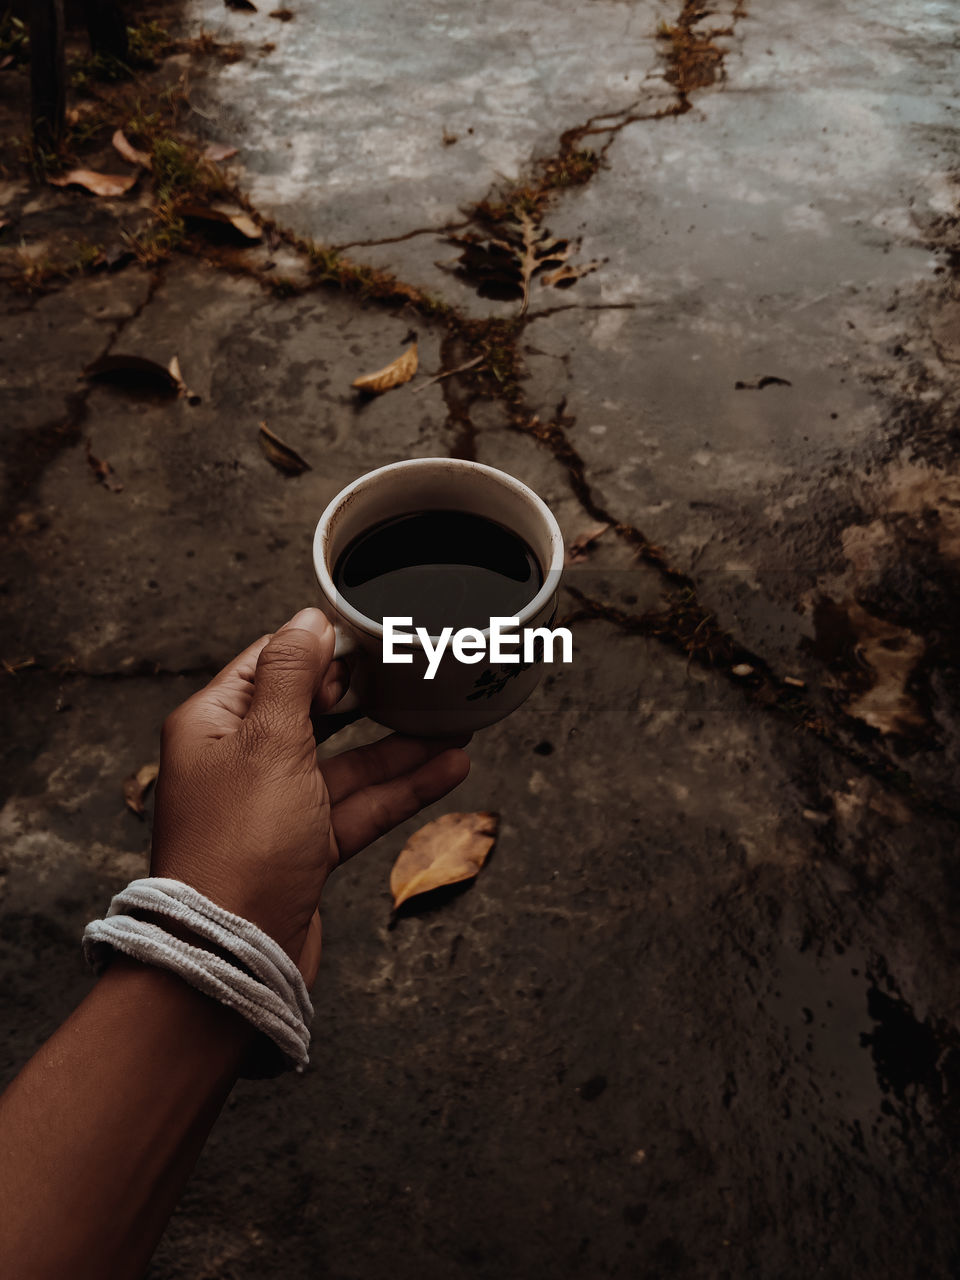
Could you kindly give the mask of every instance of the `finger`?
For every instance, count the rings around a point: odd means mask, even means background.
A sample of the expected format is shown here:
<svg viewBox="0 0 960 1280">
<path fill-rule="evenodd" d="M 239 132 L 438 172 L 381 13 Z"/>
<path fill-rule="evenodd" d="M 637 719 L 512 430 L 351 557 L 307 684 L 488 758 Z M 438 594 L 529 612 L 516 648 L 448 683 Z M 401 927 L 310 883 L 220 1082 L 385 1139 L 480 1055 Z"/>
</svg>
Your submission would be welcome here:
<svg viewBox="0 0 960 1280">
<path fill-rule="evenodd" d="M 333 627 L 320 610 L 311 608 L 301 611 L 272 636 L 260 653 L 254 675 L 253 695 L 246 721 L 254 732 L 262 732 L 279 742 L 288 739 L 300 746 L 309 723 L 311 705 L 321 691 L 332 660 L 335 640 Z"/>
<path fill-rule="evenodd" d="M 347 751 L 322 763 L 321 768 L 332 804 L 336 804 L 361 788 L 375 786 L 412 771 L 452 746 L 463 746 L 470 738 L 444 739 L 428 739 L 392 734 L 371 744 Z"/>
<path fill-rule="evenodd" d="M 406 775 L 381 784 L 356 791 L 333 807 L 331 820 L 342 862 L 399 824 L 442 797 L 462 782 L 469 772 L 470 762 L 466 753 L 459 749 L 448 749 Z"/>
<path fill-rule="evenodd" d="M 184 702 L 176 714 L 178 723 L 192 734 L 203 737 L 221 738 L 236 731 L 248 711 L 252 698 L 254 674 L 258 658 L 271 636 L 265 634 L 231 661 L 203 688 Z"/>
</svg>

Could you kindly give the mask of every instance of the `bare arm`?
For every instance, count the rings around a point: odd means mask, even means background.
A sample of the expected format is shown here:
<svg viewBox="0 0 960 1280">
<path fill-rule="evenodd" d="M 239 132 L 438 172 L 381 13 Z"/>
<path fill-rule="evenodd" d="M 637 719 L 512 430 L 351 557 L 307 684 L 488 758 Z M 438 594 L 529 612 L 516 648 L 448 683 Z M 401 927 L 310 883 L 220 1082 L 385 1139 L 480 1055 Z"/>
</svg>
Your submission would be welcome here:
<svg viewBox="0 0 960 1280">
<path fill-rule="evenodd" d="M 168 973 L 122 959 L 115 961 L 88 997 L 24 1068 L 0 1101 L 0 1275 L 25 1280 L 132 1280 L 142 1274 L 232 1084 L 253 1034 L 245 1021 Z M 151 872 L 181 880 L 270 933 L 297 962 L 309 985 L 316 979 L 320 950 L 318 905 L 325 880 L 337 864 L 457 785 L 469 769 L 466 753 L 448 744 L 394 736 L 317 764 L 310 708 L 331 706 L 339 696 L 331 627 L 317 610 L 305 610 L 277 633 L 250 647 L 166 722 L 159 780 Z"/>
</svg>

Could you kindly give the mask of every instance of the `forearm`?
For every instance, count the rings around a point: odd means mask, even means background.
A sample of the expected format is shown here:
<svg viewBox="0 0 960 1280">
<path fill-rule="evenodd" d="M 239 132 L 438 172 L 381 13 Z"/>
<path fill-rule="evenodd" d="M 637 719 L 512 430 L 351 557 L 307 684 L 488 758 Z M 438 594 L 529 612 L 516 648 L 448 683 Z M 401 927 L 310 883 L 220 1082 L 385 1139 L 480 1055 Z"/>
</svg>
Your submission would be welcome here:
<svg viewBox="0 0 960 1280">
<path fill-rule="evenodd" d="M 214 1121 L 236 1077 L 239 1063 L 254 1034 L 246 1022 L 164 971 L 118 959 L 78 1009 L 29 1062 L 0 1101 L 0 1274 L 27 1280 L 93 1280 L 127 1280 L 141 1275 Z"/>
</svg>

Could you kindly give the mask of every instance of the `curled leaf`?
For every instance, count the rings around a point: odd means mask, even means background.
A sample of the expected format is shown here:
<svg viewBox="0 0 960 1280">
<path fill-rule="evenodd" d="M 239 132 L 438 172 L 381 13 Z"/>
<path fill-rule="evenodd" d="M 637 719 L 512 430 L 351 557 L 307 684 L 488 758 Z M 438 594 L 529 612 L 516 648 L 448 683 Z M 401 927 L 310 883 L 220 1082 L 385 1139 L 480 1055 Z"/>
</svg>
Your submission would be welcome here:
<svg viewBox="0 0 960 1280">
<path fill-rule="evenodd" d="M 151 763 L 143 766 L 123 781 L 123 797 L 128 808 L 138 816 L 142 816 L 144 812 L 144 798 L 147 792 L 158 776 L 159 770 L 159 764 Z"/>
<path fill-rule="evenodd" d="M 351 385 L 354 389 L 371 394 L 378 394 L 408 382 L 416 373 L 418 366 L 418 344 L 415 339 L 411 344 L 400 356 L 378 371 L 355 379 Z"/>
<path fill-rule="evenodd" d="M 130 163 L 149 170 L 152 166 L 152 159 L 150 155 L 134 147 L 128 140 L 121 129 L 117 129 L 112 138 L 112 144 L 121 156 Z"/>
<path fill-rule="evenodd" d="M 87 366 L 84 371 L 86 377 L 132 387 L 162 392 L 167 394 L 180 393 L 182 386 L 178 365 L 176 377 L 170 368 L 148 358 L 131 354 L 117 353 L 102 357 Z"/>
<path fill-rule="evenodd" d="M 295 450 L 270 430 L 264 421 L 259 427 L 259 438 L 262 450 L 269 461 L 279 470 L 290 476 L 300 475 L 311 468 L 309 463 Z"/>
<path fill-rule="evenodd" d="M 107 174 L 85 169 L 73 169 L 62 175 L 49 177 L 48 182 L 52 185 L 63 187 L 71 185 L 80 185 L 95 195 L 103 197 L 118 197 L 123 195 L 134 186 L 139 176 L 138 172 L 128 175 Z"/>
<path fill-rule="evenodd" d="M 178 206 L 178 211 L 183 217 L 199 221 L 231 227 L 247 239 L 259 241 L 262 237 L 262 232 L 250 215 L 240 210 L 221 205 L 203 205 L 196 203 L 189 203 Z"/>
<path fill-rule="evenodd" d="M 178 355 L 175 354 L 169 363 L 167 372 L 177 385 L 179 395 L 186 399 L 190 405 L 200 404 L 201 397 L 189 390 L 182 376 Z"/>
<path fill-rule="evenodd" d="M 436 888 L 475 878 L 484 863 L 496 838 L 499 816 L 493 812 L 449 813 L 428 823 L 410 837 L 391 870 L 390 883 L 394 909 L 412 897 Z"/>
</svg>

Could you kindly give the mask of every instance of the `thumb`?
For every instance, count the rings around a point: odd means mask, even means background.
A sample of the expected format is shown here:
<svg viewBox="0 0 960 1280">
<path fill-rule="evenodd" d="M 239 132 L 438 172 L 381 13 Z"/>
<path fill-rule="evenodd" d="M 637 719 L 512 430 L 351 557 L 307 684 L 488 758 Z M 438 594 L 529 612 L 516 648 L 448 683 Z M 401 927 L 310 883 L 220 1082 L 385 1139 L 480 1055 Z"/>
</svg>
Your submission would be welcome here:
<svg viewBox="0 0 960 1280">
<path fill-rule="evenodd" d="M 310 716 L 311 704 L 319 692 L 333 656 L 335 639 L 333 626 L 319 609 L 309 608 L 299 612 L 273 635 L 260 653 L 255 672 L 252 702 L 246 719 L 252 727 L 276 739 L 300 742 L 306 729 L 312 738 Z"/>
</svg>

